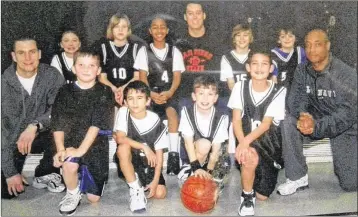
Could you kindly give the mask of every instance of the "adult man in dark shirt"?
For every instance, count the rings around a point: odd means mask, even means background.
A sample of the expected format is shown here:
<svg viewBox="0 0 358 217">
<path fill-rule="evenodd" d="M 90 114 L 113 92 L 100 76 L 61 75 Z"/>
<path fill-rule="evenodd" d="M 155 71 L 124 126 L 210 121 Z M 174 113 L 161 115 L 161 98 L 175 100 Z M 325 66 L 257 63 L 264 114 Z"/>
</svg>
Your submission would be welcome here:
<svg viewBox="0 0 358 217">
<path fill-rule="evenodd" d="M 347 191 L 357 191 L 357 72 L 353 69 L 335 57 L 330 52 L 330 42 L 326 32 L 320 29 L 316 29 L 309 32 L 305 39 L 305 51 L 309 61 L 298 66 L 295 72 L 290 92 L 287 101 L 287 113 L 283 125 L 283 155 L 285 166 L 285 170 L 287 181 L 278 187 L 278 193 L 282 195 L 290 195 L 297 191 L 308 187 L 308 170 L 305 158 L 303 154 L 303 141 L 304 137 L 308 137 L 312 139 L 330 138 L 333 158 L 334 171 L 338 178 L 340 186 Z"/>
</svg>

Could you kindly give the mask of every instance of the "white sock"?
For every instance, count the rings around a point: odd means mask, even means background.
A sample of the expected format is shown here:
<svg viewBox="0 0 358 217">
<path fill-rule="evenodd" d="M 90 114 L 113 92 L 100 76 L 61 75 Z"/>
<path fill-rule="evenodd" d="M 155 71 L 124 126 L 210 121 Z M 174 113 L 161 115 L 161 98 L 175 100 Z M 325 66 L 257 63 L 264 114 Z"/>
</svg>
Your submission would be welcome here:
<svg viewBox="0 0 358 217">
<path fill-rule="evenodd" d="M 132 182 L 128 183 L 129 187 L 134 189 L 138 189 L 142 186 L 139 185 L 139 181 L 137 176 L 136 179 L 136 180 Z"/>
<path fill-rule="evenodd" d="M 79 186 L 76 187 L 76 188 L 72 190 L 68 189 L 67 188 L 67 192 L 73 195 L 78 193 L 79 191 Z"/>
<path fill-rule="evenodd" d="M 169 147 L 169 152 L 178 152 L 179 135 L 179 134 L 180 133 L 169 133 L 170 144 Z"/>
<path fill-rule="evenodd" d="M 253 188 L 250 192 L 246 192 L 244 189 L 243 192 L 244 194 L 249 195 L 254 193 L 254 192 Z"/>
</svg>

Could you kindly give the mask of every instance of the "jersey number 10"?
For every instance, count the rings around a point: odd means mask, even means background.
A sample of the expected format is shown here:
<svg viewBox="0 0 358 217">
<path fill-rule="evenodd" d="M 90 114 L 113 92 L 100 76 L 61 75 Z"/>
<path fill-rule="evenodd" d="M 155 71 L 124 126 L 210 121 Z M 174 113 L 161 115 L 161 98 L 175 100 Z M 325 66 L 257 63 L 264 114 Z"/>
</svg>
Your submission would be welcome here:
<svg viewBox="0 0 358 217">
<path fill-rule="evenodd" d="M 116 80 L 117 78 L 122 79 L 126 79 L 127 75 L 126 73 L 126 69 L 124 68 L 118 68 L 118 71 L 117 68 L 113 68 L 112 73 L 113 71 L 113 76 Z"/>
</svg>

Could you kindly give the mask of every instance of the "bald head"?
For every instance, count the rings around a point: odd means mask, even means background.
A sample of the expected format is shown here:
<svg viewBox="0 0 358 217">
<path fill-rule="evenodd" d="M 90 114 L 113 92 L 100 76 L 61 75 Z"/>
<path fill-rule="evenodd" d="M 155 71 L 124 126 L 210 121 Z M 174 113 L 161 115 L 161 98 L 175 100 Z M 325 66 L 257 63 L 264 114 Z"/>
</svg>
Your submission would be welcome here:
<svg viewBox="0 0 358 217">
<path fill-rule="evenodd" d="M 321 71 L 327 66 L 329 62 L 330 42 L 328 37 L 327 32 L 321 29 L 316 29 L 311 31 L 306 35 L 305 40 L 305 51 L 308 59 L 312 64 L 315 70 L 317 71 Z"/>
</svg>

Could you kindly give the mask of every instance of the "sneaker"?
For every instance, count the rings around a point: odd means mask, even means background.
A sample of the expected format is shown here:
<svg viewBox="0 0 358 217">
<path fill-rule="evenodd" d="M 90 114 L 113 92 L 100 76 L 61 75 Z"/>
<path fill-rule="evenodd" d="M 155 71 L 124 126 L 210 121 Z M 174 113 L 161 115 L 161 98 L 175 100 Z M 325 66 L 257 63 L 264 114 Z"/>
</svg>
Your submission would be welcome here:
<svg viewBox="0 0 358 217">
<path fill-rule="evenodd" d="M 177 152 L 170 152 L 168 153 L 167 168 L 167 174 L 172 175 L 177 175 L 180 171 L 180 166 L 179 153 Z"/>
<path fill-rule="evenodd" d="M 240 204 L 238 212 L 240 216 L 252 216 L 254 215 L 255 199 L 255 192 L 254 192 L 251 194 L 244 194 L 244 192 L 242 192 L 241 199 L 241 204 Z"/>
<path fill-rule="evenodd" d="M 221 194 L 224 188 L 224 183 L 223 179 L 213 178 L 213 179 L 217 185 L 218 187 L 218 193 Z"/>
<path fill-rule="evenodd" d="M 79 190 L 78 193 L 74 194 L 72 194 L 68 192 L 66 194 L 61 201 L 59 205 L 60 205 L 59 213 L 62 215 L 70 216 L 75 214 L 77 208 L 80 203 L 82 196 Z"/>
<path fill-rule="evenodd" d="M 289 179 L 286 180 L 286 182 L 278 186 L 277 191 L 278 194 L 283 195 L 290 195 L 296 192 L 296 191 L 303 190 L 307 188 L 309 188 L 308 181 L 308 175 L 306 174 L 305 176 L 295 181 L 293 181 Z"/>
<path fill-rule="evenodd" d="M 59 193 L 64 191 L 66 187 L 65 186 L 62 182 L 62 180 L 61 175 L 60 175 L 56 173 L 52 173 L 47 175 L 39 177 L 35 177 L 33 181 L 33 187 L 37 188 L 38 189 L 42 189 L 47 188 L 50 192 Z"/>
<path fill-rule="evenodd" d="M 185 181 L 189 176 L 193 175 L 190 164 L 184 164 L 181 168 L 179 174 L 178 172 L 178 176 L 177 176 L 179 180 L 183 180 Z"/>
<path fill-rule="evenodd" d="M 138 188 L 140 189 L 136 189 L 130 188 L 130 210 L 134 213 L 140 213 L 146 211 L 147 198 L 145 197 L 144 188 L 142 187 Z"/>
</svg>

